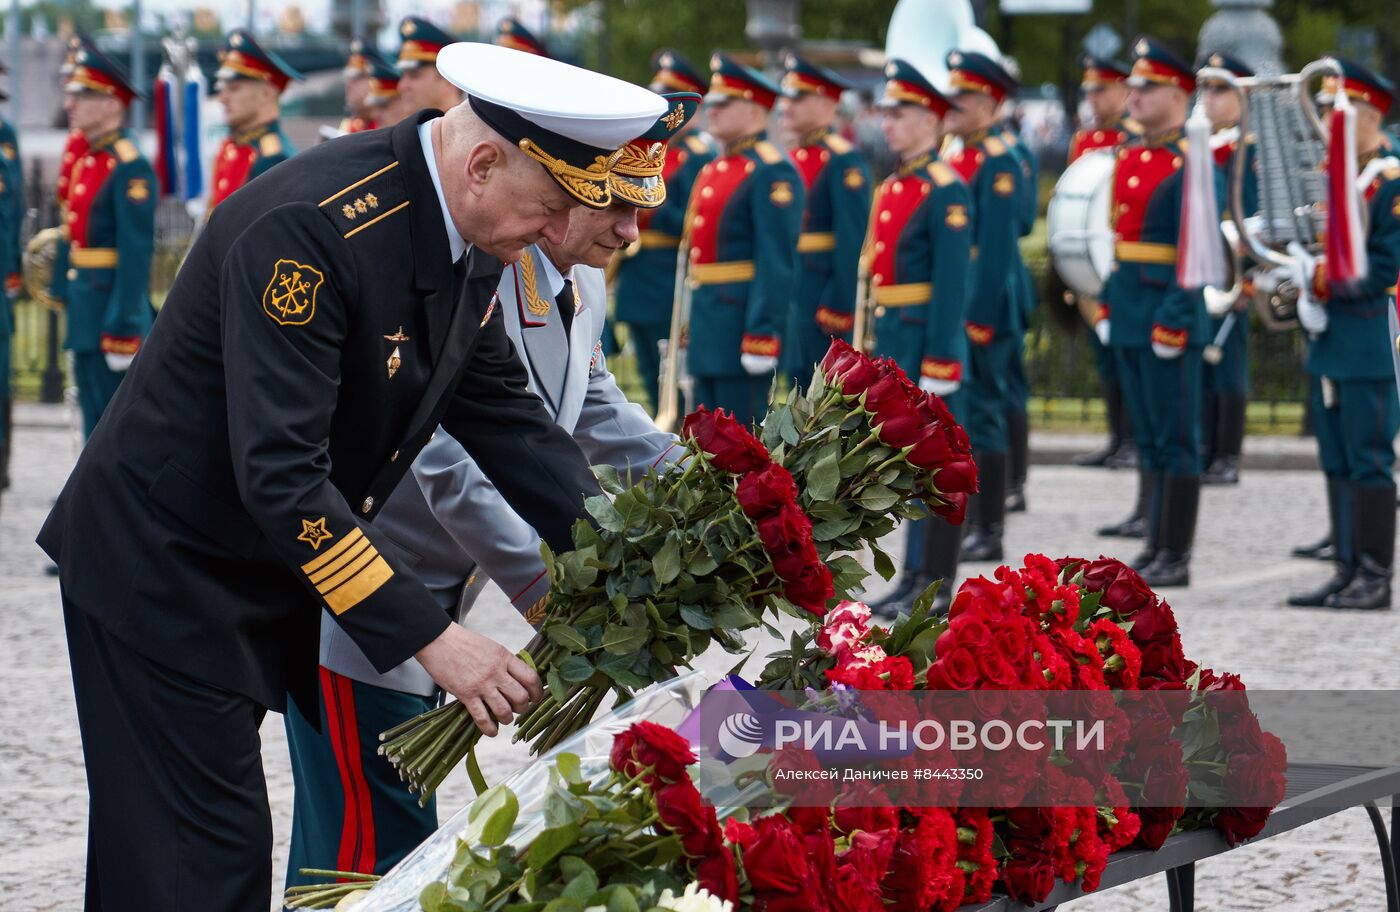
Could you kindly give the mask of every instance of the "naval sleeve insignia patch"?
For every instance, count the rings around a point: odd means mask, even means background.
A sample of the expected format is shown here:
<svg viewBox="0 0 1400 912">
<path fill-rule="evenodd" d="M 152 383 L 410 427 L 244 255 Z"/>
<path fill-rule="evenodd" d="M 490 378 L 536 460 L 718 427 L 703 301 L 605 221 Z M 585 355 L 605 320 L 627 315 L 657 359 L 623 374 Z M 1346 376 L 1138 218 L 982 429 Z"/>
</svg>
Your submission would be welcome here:
<svg viewBox="0 0 1400 912">
<path fill-rule="evenodd" d="M 316 295 L 324 280 L 324 275 L 319 269 L 288 259 L 278 259 L 263 296 L 262 305 L 264 310 L 278 325 L 289 326 L 305 325 L 310 322 L 314 315 Z"/>
<path fill-rule="evenodd" d="M 297 540 L 305 542 L 311 546 L 314 551 L 319 550 L 320 545 L 333 536 L 326 528 L 326 518 L 323 516 L 314 521 L 302 519 L 302 532 L 297 536 Z"/>
</svg>

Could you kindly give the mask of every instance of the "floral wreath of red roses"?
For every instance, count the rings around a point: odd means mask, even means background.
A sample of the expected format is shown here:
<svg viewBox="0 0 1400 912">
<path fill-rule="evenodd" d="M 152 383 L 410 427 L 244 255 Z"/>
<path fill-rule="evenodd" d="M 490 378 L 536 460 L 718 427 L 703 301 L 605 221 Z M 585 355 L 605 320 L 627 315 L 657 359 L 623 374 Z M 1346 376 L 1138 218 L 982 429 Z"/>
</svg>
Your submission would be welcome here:
<svg viewBox="0 0 1400 912">
<path fill-rule="evenodd" d="M 773 461 L 767 448 L 730 413 L 702 406 L 684 419 L 682 436 L 693 440 L 714 466 L 737 477 L 736 498 L 744 514 L 755 523 L 760 540 L 783 586 L 783 595 L 789 602 L 819 617 L 824 615 L 835 590 L 830 569 L 820 560 L 812 534 L 812 521 L 798 504 L 798 489 L 789 471 Z"/>
</svg>

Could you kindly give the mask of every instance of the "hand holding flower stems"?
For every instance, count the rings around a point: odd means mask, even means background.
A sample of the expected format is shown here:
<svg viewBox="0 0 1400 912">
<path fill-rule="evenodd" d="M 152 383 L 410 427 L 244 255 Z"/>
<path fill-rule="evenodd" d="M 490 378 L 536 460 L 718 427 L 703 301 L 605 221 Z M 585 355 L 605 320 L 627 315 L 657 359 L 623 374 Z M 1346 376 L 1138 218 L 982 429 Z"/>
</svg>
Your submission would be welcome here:
<svg viewBox="0 0 1400 912">
<path fill-rule="evenodd" d="M 585 502 L 597 528 L 581 521 L 573 531 L 575 550 L 557 556 L 541 548 L 551 578 L 550 617 L 523 653 L 548 684 L 545 697 L 519 719 L 516 740 L 530 740 L 535 754 L 547 750 L 587 724 L 609 694 L 624 702 L 637 690 L 670 677 L 715 642 L 733 653 L 746 648 L 740 631 L 763 625 L 776 634 L 765 614 L 820 618 L 832 601 L 859 590 L 867 574 L 852 553 L 871 547 L 877 571 L 889 579 L 894 565 L 875 543 L 901 519 L 921 516 L 926 509 L 959 524 L 977 477 L 966 434 L 938 398 L 919 390 L 891 360 L 872 360 L 835 340 L 806 391 L 796 390 L 764 420 L 761 440 L 727 413 L 702 408 L 686 418 L 682 437 L 689 455 L 681 468 L 650 473 L 636 486 L 623 487 L 615 469 L 595 468 L 605 493 Z M 475 785 L 485 788 L 473 755 L 482 731 L 459 703 L 451 703 L 384 732 L 382 750 L 424 800 L 464 756 Z"/>
</svg>

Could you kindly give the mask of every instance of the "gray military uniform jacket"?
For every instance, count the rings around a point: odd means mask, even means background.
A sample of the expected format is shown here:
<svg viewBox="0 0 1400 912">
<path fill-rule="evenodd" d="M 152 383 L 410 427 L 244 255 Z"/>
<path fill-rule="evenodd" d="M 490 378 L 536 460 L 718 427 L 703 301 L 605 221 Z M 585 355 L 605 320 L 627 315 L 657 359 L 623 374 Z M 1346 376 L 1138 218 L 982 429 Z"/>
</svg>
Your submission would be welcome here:
<svg viewBox="0 0 1400 912">
<path fill-rule="evenodd" d="M 550 586 L 539 553 L 540 536 L 513 511 L 458 442 L 448 434 L 438 433 L 425 447 L 376 518 L 375 525 L 399 551 L 404 564 L 418 576 L 446 610 L 462 621 L 488 578 L 496 581 L 519 611 L 534 623 Z M 508 333 L 527 371 L 530 389 L 539 396 L 560 427 L 570 432 L 592 464 L 606 464 L 640 471 L 681 454 L 676 438 L 659 430 L 641 407 L 628 401 L 607 368 L 600 342 L 606 316 L 606 291 L 603 270 L 579 266 L 572 270 L 577 309 L 568 330 L 555 300 L 564 280 L 537 247 L 531 246 L 519 263 L 505 268 L 497 293 Z M 321 624 L 320 664 L 350 678 L 394 690 L 429 695 L 437 687 L 414 659 L 381 676 L 351 639 L 334 623 Z"/>
</svg>

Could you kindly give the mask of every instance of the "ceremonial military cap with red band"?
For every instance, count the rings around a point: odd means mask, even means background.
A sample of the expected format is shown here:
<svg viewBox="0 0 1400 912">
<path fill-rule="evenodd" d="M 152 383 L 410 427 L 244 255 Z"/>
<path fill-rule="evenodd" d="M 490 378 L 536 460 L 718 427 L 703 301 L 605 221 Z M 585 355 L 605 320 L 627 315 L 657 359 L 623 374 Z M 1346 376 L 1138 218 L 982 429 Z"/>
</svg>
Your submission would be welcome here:
<svg viewBox="0 0 1400 912">
<path fill-rule="evenodd" d="M 73 71 L 76 65 L 76 56 L 85 43 L 92 44 L 90 37 L 84 31 L 79 31 L 70 36 L 65 47 L 65 56 L 59 68 L 59 74 L 66 79 Z"/>
<path fill-rule="evenodd" d="M 366 99 L 369 104 L 385 104 L 399 96 L 399 72 L 395 67 L 376 54 L 371 60 L 371 69 L 369 74 L 370 84 L 370 89 Z"/>
<path fill-rule="evenodd" d="M 75 53 L 73 70 L 66 76 L 65 91 L 71 93 L 90 91 L 116 97 L 125 105 L 129 105 L 133 99 L 140 95 L 131 83 L 129 78 L 123 69 L 97 49 L 90 39 L 85 39 Z"/>
<path fill-rule="evenodd" d="M 939 91 L 913 64 L 901 59 L 892 59 L 887 62 L 884 72 L 886 80 L 883 95 L 877 103 L 878 107 L 889 108 L 905 104 L 927 108 L 941 117 L 957 105 Z"/>
<path fill-rule="evenodd" d="M 667 145 L 694 116 L 703 101 L 699 94 L 690 92 L 661 94 L 667 105 L 667 111 L 660 116 L 650 130 L 624 145 L 610 177 L 610 187 L 614 200 L 619 199 L 639 208 L 649 209 L 659 207 L 666 199 L 666 188 L 662 176 L 665 166 Z"/>
<path fill-rule="evenodd" d="M 1127 85 L 1136 88 L 1142 88 L 1151 85 L 1163 85 L 1177 88 L 1188 93 L 1194 92 L 1196 86 L 1195 71 L 1182 57 L 1156 39 L 1149 36 L 1140 36 L 1133 46 L 1134 60 Z"/>
<path fill-rule="evenodd" d="M 1108 57 L 1092 55 L 1087 55 L 1080 60 L 1083 73 L 1081 87 L 1092 88 L 1117 83 L 1125 83 L 1130 73 L 1129 65 L 1121 61 Z"/>
<path fill-rule="evenodd" d="M 810 62 L 795 54 L 789 54 L 785 62 L 785 72 L 781 83 L 782 95 L 793 98 L 806 94 L 816 94 L 839 101 L 843 92 L 853 87 L 845 78 L 826 68 Z"/>
<path fill-rule="evenodd" d="M 513 17 L 507 17 L 498 22 L 495 42 L 497 45 L 545 57 L 551 57 L 544 42 L 540 40 L 517 19 Z"/>
<path fill-rule="evenodd" d="M 1396 88 L 1391 81 L 1350 60 L 1333 56 L 1332 59 L 1342 68 L 1341 84 L 1350 99 L 1367 103 L 1378 109 L 1384 116 L 1393 104 Z M 1323 79 L 1321 96 L 1325 97 L 1335 95 L 1338 85 L 1338 77 L 1328 76 Z"/>
<path fill-rule="evenodd" d="M 376 62 L 383 62 L 384 58 L 373 48 L 367 45 L 362 41 L 357 39 L 351 42 L 346 64 L 341 74 L 347 79 L 371 77 Z"/>
<path fill-rule="evenodd" d="M 654 54 L 651 62 L 652 72 L 649 88 L 655 92 L 692 92 L 703 95 L 707 91 L 709 80 L 683 56 L 671 49 L 661 49 Z"/>
<path fill-rule="evenodd" d="M 712 73 L 708 94 L 704 97 L 707 103 L 718 104 L 734 99 L 748 100 L 771 110 L 782 90 L 757 70 L 744 66 L 723 52 L 716 52 L 710 62 Z"/>
<path fill-rule="evenodd" d="M 999 103 L 1016 91 L 1017 81 L 1001 64 L 984 54 L 978 52 L 954 50 L 947 55 L 946 62 L 949 72 L 949 81 L 954 93 L 970 92 L 988 95 Z"/>
<path fill-rule="evenodd" d="M 1211 51 L 1200 54 L 1196 61 L 1196 71 L 1206 68 L 1224 69 L 1237 77 L 1245 78 L 1255 76 L 1255 71 L 1240 59 L 1228 53 L 1219 51 Z"/>
<path fill-rule="evenodd" d="M 426 65 L 432 65 L 443 48 L 457 41 L 455 37 L 419 16 L 408 16 L 402 20 L 399 31 L 402 42 L 396 63 L 400 70 L 410 70 Z"/>
<path fill-rule="evenodd" d="M 303 79 L 302 75 L 288 64 L 277 54 L 262 47 L 250 33 L 243 29 L 235 29 L 228 36 L 225 47 L 220 53 L 220 66 L 216 73 L 216 83 L 243 79 L 260 80 L 270 83 L 281 93 L 291 81 Z"/>
</svg>

